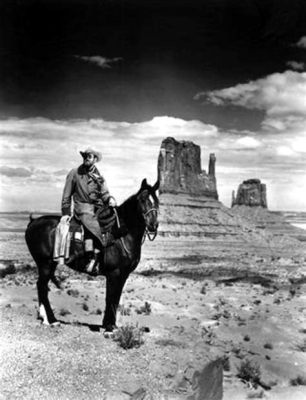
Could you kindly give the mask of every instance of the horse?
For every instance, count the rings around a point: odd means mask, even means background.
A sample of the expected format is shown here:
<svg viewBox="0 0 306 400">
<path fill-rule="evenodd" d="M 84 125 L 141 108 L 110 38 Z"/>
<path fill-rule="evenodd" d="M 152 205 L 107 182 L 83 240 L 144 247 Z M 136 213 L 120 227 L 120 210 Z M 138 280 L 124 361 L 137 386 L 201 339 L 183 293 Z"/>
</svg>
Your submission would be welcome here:
<svg viewBox="0 0 306 400">
<path fill-rule="evenodd" d="M 151 187 L 144 178 L 138 192 L 131 196 L 120 205 L 116 209 L 119 220 L 126 226 L 125 236 L 115 239 L 114 243 L 104 250 L 103 266 L 98 275 L 106 276 L 106 288 L 105 309 L 101 327 L 110 334 L 116 327 L 116 315 L 124 285 L 129 275 L 138 266 L 141 256 L 141 247 L 146 233 L 151 241 L 157 235 L 159 202 L 156 192 L 159 187 L 159 180 Z M 55 276 L 55 272 L 58 262 L 53 261 L 53 254 L 55 230 L 62 216 L 56 215 L 44 215 L 30 221 L 25 233 L 25 239 L 29 250 L 38 268 L 37 290 L 38 294 L 38 317 L 47 325 L 59 325 L 51 307 L 48 296 L 48 284 L 50 280 L 59 288 L 59 283 Z M 69 267 L 74 268 L 73 262 Z"/>
</svg>

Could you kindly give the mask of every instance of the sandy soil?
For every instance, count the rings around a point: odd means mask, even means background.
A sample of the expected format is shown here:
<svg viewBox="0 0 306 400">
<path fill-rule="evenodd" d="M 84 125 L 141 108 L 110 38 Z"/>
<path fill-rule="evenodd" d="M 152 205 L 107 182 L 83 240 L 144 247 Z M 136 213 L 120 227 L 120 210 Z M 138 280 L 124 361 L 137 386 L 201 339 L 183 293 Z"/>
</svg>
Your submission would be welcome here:
<svg viewBox="0 0 306 400">
<path fill-rule="evenodd" d="M 237 244 L 205 243 L 186 243 L 178 247 L 176 242 L 145 243 L 143 258 L 139 268 L 129 278 L 121 300 L 121 310 L 118 314 L 118 325 L 131 324 L 145 327 L 147 332 L 143 333 L 144 342 L 140 347 L 124 350 L 114 340 L 105 338 L 100 327 L 104 307 L 105 281 L 103 277 L 91 278 L 63 267 L 57 272 L 62 282 L 62 291 L 50 284 L 50 299 L 57 316 L 62 322 L 61 327 L 49 328 L 41 325 L 37 318 L 36 269 L 25 270 L 23 260 L 28 257 L 25 253 L 17 267 L 18 273 L 7 275 L 0 280 L 0 335 L 0 399 L 178 399 L 186 399 L 192 392 L 191 382 L 194 371 L 202 369 L 208 361 L 221 357 L 228 358 L 229 362 L 224 372 L 224 400 L 255 398 L 306 400 L 306 385 L 292 386 L 291 380 L 300 376 L 306 380 L 306 306 L 305 284 L 306 280 L 305 255 L 301 250 L 289 253 L 287 249 L 257 249 Z M 240 364 L 247 359 L 260 365 L 262 386 L 255 387 L 237 377 Z M 146 314 L 142 309 L 146 301 L 150 305 Z"/>
</svg>

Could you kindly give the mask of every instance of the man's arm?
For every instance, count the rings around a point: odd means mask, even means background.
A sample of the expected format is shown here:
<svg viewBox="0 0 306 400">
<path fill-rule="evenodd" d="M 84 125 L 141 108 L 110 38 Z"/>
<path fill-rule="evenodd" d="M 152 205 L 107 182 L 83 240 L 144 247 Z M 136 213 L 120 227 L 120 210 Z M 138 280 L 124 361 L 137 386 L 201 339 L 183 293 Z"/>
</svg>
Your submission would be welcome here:
<svg viewBox="0 0 306 400">
<path fill-rule="evenodd" d="M 109 191 L 108 187 L 104 178 L 101 176 L 102 179 L 101 180 L 102 182 L 100 191 L 100 195 L 102 200 L 104 204 L 108 204 L 111 197 Z"/>
<path fill-rule="evenodd" d="M 63 192 L 61 210 L 62 208 L 62 215 L 64 216 L 68 215 L 69 217 L 71 214 L 71 203 L 72 195 L 74 191 L 75 182 L 74 181 L 74 176 L 75 170 L 71 170 L 67 176 Z"/>
</svg>

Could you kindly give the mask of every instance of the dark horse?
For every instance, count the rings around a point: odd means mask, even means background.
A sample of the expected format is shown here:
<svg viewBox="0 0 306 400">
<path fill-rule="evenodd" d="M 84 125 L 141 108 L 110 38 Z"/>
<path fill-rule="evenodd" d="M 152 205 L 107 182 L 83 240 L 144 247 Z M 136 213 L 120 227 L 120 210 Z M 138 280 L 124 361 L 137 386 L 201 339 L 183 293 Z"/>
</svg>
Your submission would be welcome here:
<svg viewBox="0 0 306 400">
<path fill-rule="evenodd" d="M 108 247 L 103 259 L 103 266 L 101 274 L 106 276 L 106 304 L 102 326 L 106 332 L 112 332 L 116 325 L 116 314 L 120 299 L 123 287 L 129 275 L 137 266 L 140 260 L 142 240 L 146 232 L 156 234 L 158 226 L 158 200 L 156 193 L 159 187 L 158 180 L 153 187 L 147 184 L 146 178 L 144 179 L 138 192 L 130 197 L 117 208 L 119 219 L 127 229 L 127 235 L 120 239 L 117 239 L 113 245 Z M 48 283 L 51 279 L 57 286 L 58 283 L 54 274 L 58 263 L 53 261 L 53 252 L 55 229 L 59 222 L 61 216 L 42 216 L 31 221 L 26 229 L 25 236 L 26 242 L 30 252 L 37 265 L 39 277 L 37 283 L 39 310 L 39 315 L 45 324 L 50 325 L 54 325 L 58 324 L 50 304 L 48 297 Z M 74 265 L 69 265 L 72 269 Z"/>
</svg>

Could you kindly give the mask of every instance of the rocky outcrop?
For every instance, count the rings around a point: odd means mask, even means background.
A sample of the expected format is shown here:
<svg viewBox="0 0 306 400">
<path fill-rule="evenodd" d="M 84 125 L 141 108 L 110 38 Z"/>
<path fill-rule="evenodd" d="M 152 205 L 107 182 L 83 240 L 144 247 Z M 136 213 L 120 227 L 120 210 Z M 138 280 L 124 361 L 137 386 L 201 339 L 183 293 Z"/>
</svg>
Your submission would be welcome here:
<svg viewBox="0 0 306 400">
<path fill-rule="evenodd" d="M 208 174 L 201 169 L 201 150 L 199 146 L 190 141 L 177 141 L 173 138 L 169 137 L 162 142 L 158 160 L 158 177 L 160 181 L 160 193 L 183 194 L 188 194 L 192 196 L 203 196 L 218 199 L 217 186 L 216 188 L 215 166 L 216 158 L 214 154 L 210 154 L 209 165 L 209 170 Z"/>
<path fill-rule="evenodd" d="M 249 179 L 240 184 L 238 188 L 237 194 L 235 197 L 235 193 L 233 190 L 232 199 L 232 207 L 236 205 L 243 205 L 253 207 L 260 207 L 267 208 L 266 185 L 261 183 L 260 179 Z"/>
<path fill-rule="evenodd" d="M 266 190 L 266 185 L 261 183 L 259 179 L 251 179 L 243 182 L 238 188 L 237 197 L 233 194 L 231 211 L 233 212 L 233 215 L 241 217 L 246 221 L 250 222 L 258 231 L 269 232 L 275 238 L 289 237 L 303 241 L 305 240 L 304 230 L 296 227 L 287 222 L 284 216 L 279 212 L 275 212 L 269 211 L 267 207 Z"/>
<path fill-rule="evenodd" d="M 160 182 L 159 198 L 160 202 L 159 229 L 159 239 L 181 240 L 182 250 L 185 242 L 195 241 L 215 241 L 231 243 L 243 243 L 247 242 L 261 246 L 271 246 L 271 243 L 284 246 L 288 244 L 294 247 L 297 241 L 287 237 L 281 229 L 272 232 L 262 224 L 262 219 L 247 217 L 247 209 L 251 211 L 261 210 L 268 213 L 266 198 L 266 186 L 260 183 L 258 179 L 249 180 L 241 183 L 233 208 L 229 209 L 222 204 L 218 199 L 215 171 L 216 158 L 214 154 L 210 154 L 208 173 L 201 170 L 201 160 L 200 147 L 189 141 L 177 141 L 173 138 L 167 138 L 162 142 L 158 160 L 158 175 Z M 284 226 L 281 220 L 281 226 L 287 232 L 288 225 Z M 274 219 L 268 228 L 275 224 Z M 239 209 L 244 211 L 242 214 Z M 256 205 L 260 207 L 252 207 Z"/>
</svg>

